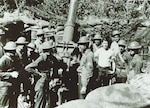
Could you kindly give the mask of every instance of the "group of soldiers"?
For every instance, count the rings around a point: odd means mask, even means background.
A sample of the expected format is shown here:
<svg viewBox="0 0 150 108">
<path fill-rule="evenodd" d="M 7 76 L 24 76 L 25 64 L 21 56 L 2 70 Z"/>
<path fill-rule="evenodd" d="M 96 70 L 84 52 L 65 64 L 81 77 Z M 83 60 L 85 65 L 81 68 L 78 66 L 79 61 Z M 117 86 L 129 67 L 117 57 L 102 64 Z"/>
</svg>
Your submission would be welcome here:
<svg viewBox="0 0 150 108">
<path fill-rule="evenodd" d="M 61 56 L 56 46 L 57 44 L 54 37 L 54 33 L 48 28 L 43 29 L 36 26 L 30 27 L 31 31 L 31 41 L 29 42 L 25 37 L 21 36 L 15 41 L 7 41 L 5 45 L 1 44 L 0 52 L 1 56 L 0 61 L 0 108 L 16 108 L 22 105 L 26 105 L 27 108 L 47 108 L 54 107 L 72 99 L 84 98 L 88 92 L 98 87 L 107 86 L 116 83 L 124 83 L 129 80 L 137 74 L 141 73 L 142 68 L 143 58 L 139 55 L 142 47 L 139 42 L 133 41 L 128 44 L 123 40 L 120 37 L 121 32 L 115 29 L 112 33 L 111 39 L 104 38 L 97 32 L 92 39 L 87 36 L 81 36 L 76 46 L 71 53 L 64 55 L 66 56 Z M 66 59 L 70 59 L 69 66 L 67 62 L 66 64 Z M 18 99 L 22 99 L 22 104 Z M 1 36 L 4 34 L 1 30 Z"/>
</svg>

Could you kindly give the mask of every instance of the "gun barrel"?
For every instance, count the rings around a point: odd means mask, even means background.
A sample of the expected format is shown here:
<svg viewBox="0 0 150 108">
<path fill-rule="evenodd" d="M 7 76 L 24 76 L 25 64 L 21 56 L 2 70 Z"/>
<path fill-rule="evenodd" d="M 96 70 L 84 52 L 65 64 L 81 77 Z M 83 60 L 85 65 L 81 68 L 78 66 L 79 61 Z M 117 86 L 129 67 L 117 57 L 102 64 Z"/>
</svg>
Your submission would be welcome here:
<svg viewBox="0 0 150 108">
<path fill-rule="evenodd" d="M 69 12 L 67 22 L 66 21 L 64 32 L 63 41 L 67 42 L 72 41 L 73 37 L 75 24 L 76 18 L 76 14 L 78 6 L 78 0 L 71 0 L 70 3 Z"/>
</svg>

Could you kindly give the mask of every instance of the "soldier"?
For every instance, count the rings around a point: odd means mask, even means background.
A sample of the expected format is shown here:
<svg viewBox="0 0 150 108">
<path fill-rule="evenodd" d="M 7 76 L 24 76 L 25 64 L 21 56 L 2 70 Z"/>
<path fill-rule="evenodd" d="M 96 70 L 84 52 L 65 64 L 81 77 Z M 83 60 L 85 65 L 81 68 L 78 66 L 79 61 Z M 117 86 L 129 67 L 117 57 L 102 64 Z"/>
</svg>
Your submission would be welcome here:
<svg viewBox="0 0 150 108">
<path fill-rule="evenodd" d="M 82 55 L 80 65 L 77 69 L 77 70 L 79 73 L 79 86 L 81 86 L 80 95 L 84 95 L 89 91 L 88 88 L 89 83 L 91 78 L 93 75 L 93 69 L 94 65 L 93 67 L 94 62 L 94 58 L 93 53 L 90 49 L 89 46 L 89 41 L 88 37 L 84 36 L 80 38 L 78 42 L 79 46 L 79 50 L 81 51 Z M 84 97 L 79 97 L 82 98 Z"/>
<path fill-rule="evenodd" d="M 25 37 L 19 37 L 16 42 L 17 47 L 16 52 L 19 57 L 21 63 L 24 68 L 27 64 L 27 46 L 25 46 L 29 43 L 27 42 Z"/>
<path fill-rule="evenodd" d="M 21 73 L 20 71 L 20 76 L 19 76 L 21 83 L 20 87 L 21 93 L 22 96 L 26 98 L 27 98 L 27 95 L 29 95 L 29 91 L 31 87 L 30 81 L 29 79 L 29 75 L 30 77 L 29 73 L 27 73 L 24 69 L 26 65 L 27 65 L 29 61 L 28 62 L 27 50 L 27 46 L 28 42 L 27 42 L 25 37 L 19 37 L 16 42 L 17 47 L 16 50 L 17 55 L 20 63 L 21 64 L 20 69 Z"/>
<path fill-rule="evenodd" d="M 41 27 L 37 26 L 32 26 L 29 28 L 31 31 L 31 42 L 34 43 L 37 38 L 37 31 L 41 29 Z"/>
<path fill-rule="evenodd" d="M 37 38 L 34 42 L 35 46 L 36 44 L 36 49 L 39 54 L 42 52 L 42 48 L 41 47 L 43 46 L 41 46 L 44 41 L 44 31 L 41 29 L 40 28 L 37 32 Z"/>
<path fill-rule="evenodd" d="M 129 62 L 131 61 L 131 57 L 127 51 L 126 49 L 127 47 L 126 41 L 124 40 L 119 40 L 118 44 L 120 49 L 120 52 L 125 62 L 125 63 L 120 62 L 120 60 L 117 56 L 115 63 L 116 63 L 116 69 L 117 79 L 117 83 L 125 83 L 127 78 L 127 75 L 129 67 Z"/>
<path fill-rule="evenodd" d="M 39 56 L 40 55 L 36 52 L 35 51 L 36 48 L 34 43 L 29 43 L 27 46 L 27 53 L 28 59 L 28 63 L 31 63 L 35 61 Z M 31 84 L 30 85 L 29 87 L 28 85 L 30 98 L 31 106 L 34 106 L 34 96 L 35 94 L 34 87 L 37 80 L 37 76 L 36 78 L 33 74 L 30 74 L 29 77 L 29 81 L 27 81 Z"/>
<path fill-rule="evenodd" d="M 0 60 L 0 107 L 3 108 L 17 108 L 17 98 L 19 91 L 19 80 L 17 80 L 19 73 L 18 71 L 19 63 L 16 58 L 15 56 L 16 50 L 16 46 L 15 42 L 11 41 L 9 43 L 8 41 L 4 47 L 5 53 Z"/>
<path fill-rule="evenodd" d="M 143 60 L 141 56 L 138 54 L 140 54 L 140 50 L 142 47 L 137 41 L 134 41 L 130 42 L 128 46 L 129 54 L 130 54 L 132 58 L 130 62 L 130 71 L 128 75 L 128 79 L 130 79 L 134 77 L 136 75 L 141 73 L 142 65 L 143 64 L 142 61 Z"/>
<path fill-rule="evenodd" d="M 94 52 L 100 48 L 101 46 L 102 39 L 101 35 L 97 33 L 94 37 L 93 39 L 94 41 L 93 48 L 93 52 Z"/>
<path fill-rule="evenodd" d="M 51 44 L 48 42 L 44 42 L 42 45 L 43 53 L 41 53 L 41 54 L 36 60 L 25 67 L 25 70 L 35 75 L 39 75 L 39 78 L 37 82 L 36 81 L 35 90 L 36 93 L 35 98 L 35 104 L 34 108 L 45 108 L 50 107 L 49 92 L 48 82 L 53 78 L 51 77 L 55 77 L 57 76 L 57 72 L 60 66 L 57 59 L 53 56 L 52 48 L 54 47 L 52 42 Z M 47 107 L 46 105 L 47 102 Z"/>
<path fill-rule="evenodd" d="M 29 43 L 27 46 L 27 50 L 28 62 L 30 63 L 35 61 L 39 56 L 39 55 L 36 51 L 35 53 L 36 47 L 34 43 Z"/>
<path fill-rule="evenodd" d="M 110 48 L 112 49 L 115 56 L 115 57 L 118 56 L 122 63 L 123 62 L 124 63 L 125 62 L 122 57 L 120 53 L 120 49 L 118 43 L 120 39 L 120 36 L 121 32 L 117 30 L 114 30 L 112 33 L 112 42 Z"/>
</svg>

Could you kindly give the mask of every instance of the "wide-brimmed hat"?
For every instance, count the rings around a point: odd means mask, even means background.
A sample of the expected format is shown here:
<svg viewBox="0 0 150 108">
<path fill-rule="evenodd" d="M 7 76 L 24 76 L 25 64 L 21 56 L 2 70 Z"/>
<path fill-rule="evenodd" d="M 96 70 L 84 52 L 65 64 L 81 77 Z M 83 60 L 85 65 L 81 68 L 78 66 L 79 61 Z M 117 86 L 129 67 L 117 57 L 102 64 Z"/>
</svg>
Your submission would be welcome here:
<svg viewBox="0 0 150 108">
<path fill-rule="evenodd" d="M 138 43 L 140 42 L 134 41 L 130 43 L 129 42 L 128 49 L 140 49 L 142 46 Z"/>
<path fill-rule="evenodd" d="M 116 35 L 120 35 L 122 33 L 118 30 L 114 30 L 112 33 L 112 37 Z"/>
<path fill-rule="evenodd" d="M 29 43 L 27 46 L 27 47 L 32 49 L 35 50 L 36 49 L 36 45 L 33 43 Z"/>
<path fill-rule="evenodd" d="M 32 26 L 29 28 L 33 31 L 36 31 L 43 28 L 39 27 L 41 26 L 34 25 L 36 26 Z"/>
<path fill-rule="evenodd" d="M 127 45 L 125 40 L 119 40 L 118 45 L 122 46 L 126 46 Z"/>
<path fill-rule="evenodd" d="M 53 37 L 54 35 L 54 33 L 50 32 L 49 33 L 45 33 L 44 37 Z"/>
<path fill-rule="evenodd" d="M 4 50 L 8 50 L 13 51 L 11 50 L 16 50 L 16 43 L 12 41 L 9 41 L 9 43 L 8 41 L 4 47 Z"/>
<path fill-rule="evenodd" d="M 102 38 L 102 36 L 101 35 L 97 33 L 97 35 L 96 33 L 93 39 L 96 40 L 101 40 Z"/>
<path fill-rule="evenodd" d="M 48 33 L 52 31 L 47 27 L 45 28 L 43 28 L 44 33 Z"/>
<path fill-rule="evenodd" d="M 82 44 L 89 43 L 89 38 L 86 36 L 82 36 L 81 38 L 80 36 L 80 40 L 79 38 L 78 44 Z"/>
<path fill-rule="evenodd" d="M 44 31 L 42 29 L 38 29 L 40 30 L 37 30 L 37 36 L 39 36 L 44 35 Z"/>
<path fill-rule="evenodd" d="M 44 50 L 54 48 L 54 42 L 52 41 L 47 41 L 42 44 L 42 49 Z"/>
<path fill-rule="evenodd" d="M 16 44 L 22 44 L 20 45 L 28 44 L 28 42 L 27 42 L 25 37 L 19 37 L 16 42 Z"/>
</svg>

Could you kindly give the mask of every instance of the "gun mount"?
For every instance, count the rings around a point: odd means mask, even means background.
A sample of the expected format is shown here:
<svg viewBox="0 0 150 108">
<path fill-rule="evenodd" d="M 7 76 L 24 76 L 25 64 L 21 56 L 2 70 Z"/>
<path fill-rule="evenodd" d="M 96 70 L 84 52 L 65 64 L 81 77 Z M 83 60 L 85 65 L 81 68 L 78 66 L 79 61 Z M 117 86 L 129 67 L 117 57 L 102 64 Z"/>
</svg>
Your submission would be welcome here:
<svg viewBox="0 0 150 108">
<path fill-rule="evenodd" d="M 61 43 L 60 41 L 56 47 L 57 47 L 57 50 L 59 54 L 63 59 L 68 59 L 66 60 L 64 61 L 68 61 L 67 64 L 69 69 L 69 63 L 71 56 L 72 51 L 78 46 L 73 42 L 73 39 L 74 33 L 76 18 L 76 14 L 78 6 L 78 0 L 70 0 L 69 14 L 68 15 L 67 21 L 65 25 L 63 37 Z"/>
</svg>

